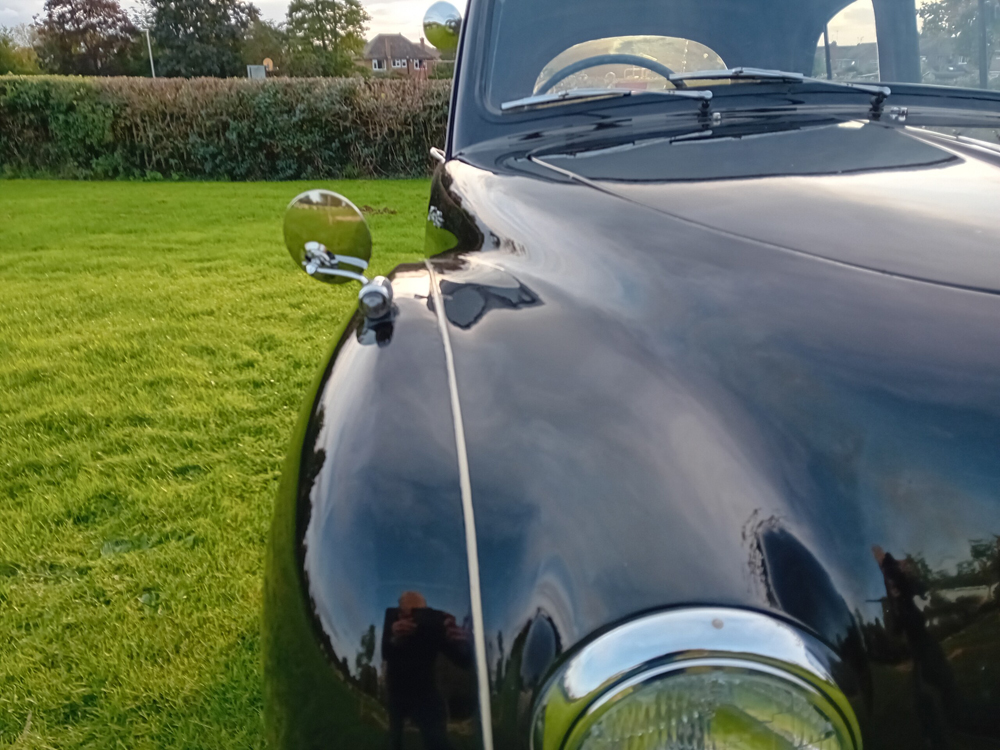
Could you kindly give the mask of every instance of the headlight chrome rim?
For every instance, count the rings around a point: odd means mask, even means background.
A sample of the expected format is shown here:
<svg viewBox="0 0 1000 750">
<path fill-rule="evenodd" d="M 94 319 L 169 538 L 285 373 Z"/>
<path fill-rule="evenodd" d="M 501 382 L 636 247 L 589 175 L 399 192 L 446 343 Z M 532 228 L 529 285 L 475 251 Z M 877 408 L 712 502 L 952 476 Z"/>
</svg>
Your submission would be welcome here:
<svg viewBox="0 0 1000 750">
<path fill-rule="evenodd" d="M 723 607 L 696 607 L 670 610 L 641 617 L 607 631 L 579 649 L 548 680 L 539 695 L 533 716 L 531 750 L 578 750 L 587 733 L 607 712 L 638 689 L 692 670 L 726 670 L 765 675 L 791 685 L 831 722 L 852 750 L 862 750 L 860 727 L 850 702 L 832 675 L 839 658 L 818 640 L 786 622 L 761 612 Z"/>
</svg>

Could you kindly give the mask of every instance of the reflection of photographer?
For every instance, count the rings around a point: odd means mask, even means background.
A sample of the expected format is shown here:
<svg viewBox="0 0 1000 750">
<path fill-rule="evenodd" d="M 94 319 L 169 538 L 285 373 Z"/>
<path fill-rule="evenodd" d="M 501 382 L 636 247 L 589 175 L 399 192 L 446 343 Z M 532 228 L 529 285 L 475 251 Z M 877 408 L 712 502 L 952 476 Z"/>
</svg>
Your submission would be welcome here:
<svg viewBox="0 0 1000 750">
<path fill-rule="evenodd" d="M 948 747 L 949 717 L 955 718 L 957 705 L 955 680 L 948 659 L 943 649 L 928 630 L 925 616 L 915 603 L 916 598 L 927 595 L 927 586 L 909 559 L 898 560 L 878 546 L 871 549 L 883 575 L 886 591 L 886 624 L 905 636 L 913 659 L 914 692 L 916 712 L 930 740 L 930 747 L 935 749 Z"/>
<path fill-rule="evenodd" d="M 447 707 L 436 681 L 435 665 L 440 654 L 460 665 L 468 664 L 470 657 L 469 633 L 457 625 L 455 618 L 444 612 L 428 608 L 425 598 L 417 592 L 406 592 L 399 598 L 399 607 L 387 609 L 382 639 L 382 654 L 385 661 L 393 750 L 401 748 L 405 722 L 408 718 L 418 727 L 426 750 L 447 750 L 449 746 L 446 735 Z"/>
</svg>

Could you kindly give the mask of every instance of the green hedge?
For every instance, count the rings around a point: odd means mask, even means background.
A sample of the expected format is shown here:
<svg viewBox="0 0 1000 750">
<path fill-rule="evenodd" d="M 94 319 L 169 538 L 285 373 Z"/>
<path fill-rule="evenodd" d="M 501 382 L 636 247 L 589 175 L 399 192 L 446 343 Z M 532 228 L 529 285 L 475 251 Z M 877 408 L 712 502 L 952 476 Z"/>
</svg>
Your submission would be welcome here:
<svg viewBox="0 0 1000 750">
<path fill-rule="evenodd" d="M 275 180 L 423 175 L 429 170 L 429 148 L 444 145 L 450 87 L 447 81 L 335 79 L 275 79 L 269 80 L 24 77 L 0 76 L 0 174 L 8 176 L 50 176 L 81 179 L 152 179 Z"/>
</svg>

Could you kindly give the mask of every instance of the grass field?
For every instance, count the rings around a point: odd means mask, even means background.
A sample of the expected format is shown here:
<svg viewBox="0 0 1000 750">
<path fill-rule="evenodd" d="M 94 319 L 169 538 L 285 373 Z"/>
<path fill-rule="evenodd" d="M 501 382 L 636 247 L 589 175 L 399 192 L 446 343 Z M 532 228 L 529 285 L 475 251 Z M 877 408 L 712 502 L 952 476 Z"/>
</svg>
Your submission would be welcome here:
<svg viewBox="0 0 1000 750">
<path fill-rule="evenodd" d="M 151 184 L 0 181 L 0 748 L 249 748 L 262 746 L 258 619 L 263 551 L 279 469 L 305 389 L 321 364 L 337 325 L 353 308 L 356 285 L 334 289 L 311 281 L 295 269 L 281 242 L 282 210 L 301 184 Z M 376 274 L 422 256 L 428 189 L 426 181 L 326 183 L 367 208 L 375 240 Z"/>
</svg>

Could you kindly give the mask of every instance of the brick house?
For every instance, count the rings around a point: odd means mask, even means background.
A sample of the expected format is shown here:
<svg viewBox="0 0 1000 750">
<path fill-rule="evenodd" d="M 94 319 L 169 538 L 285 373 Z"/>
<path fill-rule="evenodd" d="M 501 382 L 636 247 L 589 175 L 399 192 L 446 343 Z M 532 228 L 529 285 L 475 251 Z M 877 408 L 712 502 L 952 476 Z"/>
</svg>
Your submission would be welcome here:
<svg viewBox="0 0 1000 750">
<path fill-rule="evenodd" d="M 367 43 L 362 54 L 364 64 L 376 74 L 402 73 L 408 76 L 426 78 L 440 58 L 440 53 L 426 44 L 423 37 L 417 45 L 400 34 L 380 34 Z"/>
</svg>

